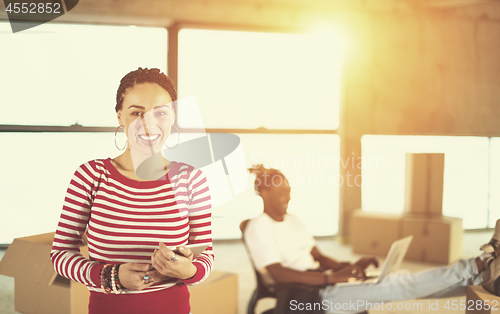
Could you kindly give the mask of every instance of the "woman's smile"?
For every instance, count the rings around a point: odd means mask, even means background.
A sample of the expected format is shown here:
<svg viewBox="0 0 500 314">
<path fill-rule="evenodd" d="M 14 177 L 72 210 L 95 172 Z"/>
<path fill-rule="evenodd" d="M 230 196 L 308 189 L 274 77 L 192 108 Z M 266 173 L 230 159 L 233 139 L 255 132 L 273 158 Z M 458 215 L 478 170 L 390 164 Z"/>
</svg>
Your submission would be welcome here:
<svg viewBox="0 0 500 314">
<path fill-rule="evenodd" d="M 122 109 L 118 111 L 118 119 L 120 124 L 124 126 L 128 134 L 130 148 L 135 156 L 141 155 L 149 155 L 161 151 L 162 146 L 170 134 L 170 130 L 175 121 L 175 114 L 173 110 L 172 99 L 167 91 L 157 84 L 153 83 L 140 83 L 126 90 Z"/>
<path fill-rule="evenodd" d="M 149 136 L 146 134 L 138 134 L 137 137 L 141 143 L 147 146 L 153 146 L 157 144 L 161 138 L 161 135 L 159 134 L 151 134 L 150 132 Z"/>
<path fill-rule="evenodd" d="M 162 120 L 164 119 L 155 119 L 154 110 L 144 114 L 139 118 L 134 121 L 133 125 L 130 129 L 130 131 L 134 130 L 134 134 L 130 134 L 129 138 L 135 138 L 138 145 L 143 145 L 149 147 L 155 147 L 159 149 L 166 139 L 164 135 L 167 134 L 168 138 L 169 132 L 165 130 L 171 127 Z"/>
</svg>

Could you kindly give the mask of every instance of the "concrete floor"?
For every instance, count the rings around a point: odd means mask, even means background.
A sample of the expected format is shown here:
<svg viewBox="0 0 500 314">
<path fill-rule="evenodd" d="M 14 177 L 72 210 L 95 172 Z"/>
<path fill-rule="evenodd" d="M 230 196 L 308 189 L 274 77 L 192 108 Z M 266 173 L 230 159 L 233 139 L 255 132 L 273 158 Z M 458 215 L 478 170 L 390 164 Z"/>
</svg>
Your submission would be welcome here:
<svg viewBox="0 0 500 314">
<path fill-rule="evenodd" d="M 216 256 L 215 269 L 231 272 L 238 274 L 239 290 L 239 309 L 238 314 L 245 314 L 248 301 L 255 286 L 255 281 L 254 274 L 245 249 L 240 240 L 225 240 L 223 241 L 214 241 L 214 247 Z M 321 251 L 340 260 L 356 260 L 361 255 L 353 254 L 349 246 L 338 243 L 334 237 L 324 237 L 317 239 L 318 246 Z M 5 314 L 13 314 L 19 312 L 14 311 L 14 282 L 13 278 L 0 275 L 0 313 Z M 492 231 L 477 231 L 475 232 L 467 232 L 464 236 L 464 242 L 463 255 L 465 258 L 477 256 L 479 252 L 478 247 L 490 239 Z M 434 267 L 440 265 L 405 261 L 402 268 L 412 271 L 417 271 Z M 274 306 L 274 299 L 263 299 L 258 304 L 256 313 L 259 313 Z M 422 311 L 413 311 L 397 311 L 397 313 L 422 313 Z M 388 311 L 370 311 L 370 313 L 381 313 L 388 314 L 392 312 Z M 0 250 L 0 259 L 3 255 L 5 250 Z M 425 305 L 430 301 L 425 300 Z M 464 299 L 464 297 L 456 299 Z"/>
</svg>

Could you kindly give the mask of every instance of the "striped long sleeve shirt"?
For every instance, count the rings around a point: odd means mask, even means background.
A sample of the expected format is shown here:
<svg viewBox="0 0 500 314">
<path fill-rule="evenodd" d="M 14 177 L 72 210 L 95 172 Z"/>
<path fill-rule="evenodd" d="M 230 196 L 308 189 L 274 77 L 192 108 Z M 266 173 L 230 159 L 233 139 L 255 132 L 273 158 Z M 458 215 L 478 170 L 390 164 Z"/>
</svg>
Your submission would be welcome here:
<svg viewBox="0 0 500 314">
<path fill-rule="evenodd" d="M 67 278 L 87 285 L 90 291 L 101 292 L 99 274 L 104 264 L 133 262 L 138 263 L 151 263 L 151 256 L 161 241 L 170 247 L 198 243 L 209 243 L 208 248 L 192 262 L 198 270 L 194 277 L 183 282 L 190 285 L 200 283 L 210 274 L 214 259 L 211 242 L 211 203 L 207 181 L 201 171 L 183 163 L 174 163 L 172 167 L 162 179 L 154 181 L 136 181 L 123 176 L 112 164 L 110 158 L 91 161 L 81 165 L 74 174 L 67 191 L 55 236 L 51 253 L 51 259 L 56 272 Z M 178 283 L 178 279 L 169 279 L 160 282 L 140 291 L 125 291 L 132 294 L 151 292 L 169 288 Z M 87 228 L 89 260 L 82 256 L 79 249 L 82 243 L 82 237 Z"/>
</svg>

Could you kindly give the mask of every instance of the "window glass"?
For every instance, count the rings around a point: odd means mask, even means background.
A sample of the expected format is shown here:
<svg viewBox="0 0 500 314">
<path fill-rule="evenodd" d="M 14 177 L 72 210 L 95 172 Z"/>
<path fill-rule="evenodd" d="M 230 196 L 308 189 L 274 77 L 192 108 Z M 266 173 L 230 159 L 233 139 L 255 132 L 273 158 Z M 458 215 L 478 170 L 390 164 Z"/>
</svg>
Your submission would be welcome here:
<svg viewBox="0 0 500 314">
<path fill-rule="evenodd" d="M 489 155 L 488 138 L 484 137 L 418 136 L 392 136 L 368 135 L 362 137 L 362 156 L 364 161 L 370 159 L 371 163 L 363 163 L 362 174 L 362 206 L 364 210 L 373 211 L 398 213 L 403 211 L 404 205 L 405 173 L 405 153 L 445 153 L 445 162 L 443 196 L 443 215 L 463 218 L 463 228 L 486 228 L 488 220 L 488 161 Z"/>
<path fill-rule="evenodd" d="M 289 203 L 288 212 L 297 215 L 306 225 L 310 233 L 316 236 L 332 235 L 337 233 L 338 229 L 339 201 L 339 135 L 277 134 L 238 134 L 241 140 L 248 168 L 255 164 L 264 163 L 265 167 L 279 169 L 287 178 L 291 187 L 291 199 Z M 254 187 L 255 176 L 248 174 L 248 185 L 244 192 L 232 200 L 214 209 L 213 230 L 214 238 L 241 238 L 241 233 L 238 226 L 243 220 L 255 217 L 263 212 L 263 203 L 261 198 L 255 194 Z"/>
<path fill-rule="evenodd" d="M 61 212 L 66 190 L 73 175 L 78 166 L 87 161 L 98 158 L 115 157 L 121 153 L 114 147 L 114 133 L 0 133 L 0 141 L 4 149 L 0 159 L 0 172 L 3 178 L 0 182 L 0 191 L 2 202 L 0 213 L 0 243 L 11 243 L 14 238 L 42 233 L 51 232 L 55 230 Z M 126 141 L 122 133 L 117 139 L 120 145 Z"/>
<path fill-rule="evenodd" d="M 207 128 L 254 128 L 263 127 L 271 129 L 334 129 L 338 128 L 339 114 L 340 81 L 342 41 L 334 33 L 319 35 L 286 34 L 184 29 L 179 32 L 179 68 L 178 81 L 180 97 L 196 96 Z M 180 107 L 178 121 L 181 127 L 190 127 L 188 120 L 184 121 Z"/>
<path fill-rule="evenodd" d="M 3 113 L 0 117 L 0 124 L 53 125 L 71 125 L 76 123 L 87 126 L 117 126 L 117 121 L 114 109 L 117 89 L 121 78 L 127 73 L 140 67 L 156 67 L 166 72 L 167 52 L 167 30 L 152 28 L 76 25 L 47 23 L 18 34 L 2 35 L 0 54 L 2 65 L 0 80 L 0 105 Z M 10 32 L 9 23 L 0 23 L 0 32 Z"/>
</svg>

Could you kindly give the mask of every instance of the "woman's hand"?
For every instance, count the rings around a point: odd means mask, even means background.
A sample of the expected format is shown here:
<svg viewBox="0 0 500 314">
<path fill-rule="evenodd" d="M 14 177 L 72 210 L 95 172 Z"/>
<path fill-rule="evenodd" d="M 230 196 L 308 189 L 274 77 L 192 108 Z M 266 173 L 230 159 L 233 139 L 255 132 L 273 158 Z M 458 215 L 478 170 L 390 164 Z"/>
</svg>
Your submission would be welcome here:
<svg viewBox="0 0 500 314">
<path fill-rule="evenodd" d="M 122 286 L 127 289 L 132 290 L 142 290 L 150 286 L 154 283 L 159 281 L 164 277 L 156 270 L 152 269 L 150 264 L 136 263 L 125 263 L 120 265 L 119 272 L 119 279 Z M 144 279 L 146 275 L 150 278 L 148 280 Z"/>
<path fill-rule="evenodd" d="M 362 257 L 354 264 L 363 268 L 363 270 L 370 266 L 371 265 L 375 265 L 373 266 L 378 267 L 379 264 L 377 259 L 374 257 Z"/>
<path fill-rule="evenodd" d="M 338 271 L 331 273 L 327 275 L 327 283 L 330 284 L 345 282 L 352 278 L 358 280 L 365 280 L 366 276 L 363 268 L 357 265 L 351 265 L 345 267 Z"/>
<path fill-rule="evenodd" d="M 154 251 L 151 258 L 153 267 L 162 275 L 183 279 L 187 279 L 192 277 L 196 274 L 197 268 L 192 264 L 193 254 L 189 248 L 182 246 L 178 247 L 179 253 L 181 254 L 177 254 L 168 248 L 164 243 L 159 244 L 159 249 Z"/>
</svg>

